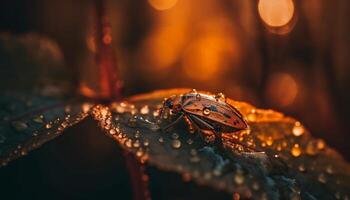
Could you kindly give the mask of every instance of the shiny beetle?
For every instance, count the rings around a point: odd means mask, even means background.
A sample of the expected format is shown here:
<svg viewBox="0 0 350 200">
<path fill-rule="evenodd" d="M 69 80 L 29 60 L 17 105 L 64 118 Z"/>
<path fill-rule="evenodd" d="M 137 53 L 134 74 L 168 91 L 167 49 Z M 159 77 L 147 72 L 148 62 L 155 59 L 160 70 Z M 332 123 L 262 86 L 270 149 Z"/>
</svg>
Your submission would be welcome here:
<svg viewBox="0 0 350 200">
<path fill-rule="evenodd" d="M 191 130 L 196 130 L 202 134 L 207 142 L 213 142 L 214 140 L 221 143 L 220 133 L 234 133 L 238 131 L 247 129 L 248 125 L 247 124 L 238 110 L 226 102 L 224 95 L 220 93 L 216 95 L 210 95 L 199 93 L 194 90 L 190 92 L 180 95 L 174 95 L 164 100 L 161 110 L 161 117 L 164 114 L 164 110 L 169 109 L 171 114 L 172 114 L 178 117 L 169 124 L 161 129 L 166 130 L 173 126 L 182 119 L 185 119 Z"/>
</svg>

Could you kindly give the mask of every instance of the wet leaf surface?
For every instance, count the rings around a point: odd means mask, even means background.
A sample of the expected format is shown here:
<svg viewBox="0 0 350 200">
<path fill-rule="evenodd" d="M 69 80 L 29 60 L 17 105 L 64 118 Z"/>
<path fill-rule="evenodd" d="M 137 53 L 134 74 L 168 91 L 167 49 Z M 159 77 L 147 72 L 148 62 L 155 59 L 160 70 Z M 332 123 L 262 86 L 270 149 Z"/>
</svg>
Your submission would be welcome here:
<svg viewBox="0 0 350 200">
<path fill-rule="evenodd" d="M 51 97 L 12 92 L 10 93 L 2 93 L 0 97 L 0 164 L 5 165 L 10 161 L 14 159 L 27 154 L 31 150 L 39 147 L 46 142 L 56 137 L 64 130 L 80 121 L 86 117 L 91 106 L 92 105 L 86 103 L 84 104 L 66 101 Z"/>
<path fill-rule="evenodd" d="M 180 173 L 185 181 L 192 181 L 231 193 L 234 198 L 261 199 L 348 199 L 350 190 L 350 166 L 339 154 L 326 145 L 324 140 L 313 138 L 300 122 L 275 111 L 258 109 L 248 104 L 227 99 L 228 103 L 232 105 L 242 113 L 250 128 L 233 134 L 223 134 L 223 146 L 219 147 L 215 144 L 208 144 L 196 133 L 191 133 L 185 123 L 181 123 L 167 131 L 159 130 L 159 125 L 170 123 L 175 118 L 169 113 L 160 118 L 159 112 L 163 99 L 171 95 L 189 92 L 189 89 L 175 89 L 154 92 L 149 94 L 132 97 L 126 101 L 112 103 L 109 107 L 101 105 L 94 107 L 92 113 L 106 133 L 125 149 L 133 153 L 141 162 L 155 166 L 160 169 Z"/>
</svg>

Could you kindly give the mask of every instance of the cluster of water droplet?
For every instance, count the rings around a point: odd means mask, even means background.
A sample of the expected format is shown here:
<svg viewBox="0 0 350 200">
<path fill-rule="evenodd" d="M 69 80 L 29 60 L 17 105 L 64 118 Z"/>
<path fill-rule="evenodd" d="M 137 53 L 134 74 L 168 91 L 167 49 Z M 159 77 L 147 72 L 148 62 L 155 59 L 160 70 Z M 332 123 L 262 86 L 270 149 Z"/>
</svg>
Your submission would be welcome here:
<svg viewBox="0 0 350 200">
<path fill-rule="evenodd" d="M 0 138 L 0 143 L 5 143 L 6 140 L 10 140 L 10 142 L 14 145 L 3 151 L 0 160 L 2 166 L 6 165 L 10 161 L 18 157 L 26 155 L 28 151 L 38 147 L 48 140 L 49 140 L 55 137 L 68 127 L 80 121 L 87 116 L 89 110 L 92 105 L 87 103 L 83 103 L 80 108 L 76 105 L 72 106 L 73 105 L 60 106 L 54 109 L 39 115 L 33 114 L 28 114 L 21 117 L 17 117 L 13 118 L 9 117 L 3 121 L 8 124 L 9 130 L 7 133 L 11 133 L 13 129 L 17 135 L 6 135 L 5 136 L 6 132 L 1 133 Z M 23 138 L 28 138 L 26 143 L 24 144 L 17 140 L 18 137 Z M 33 103 L 26 103 L 27 106 L 31 107 Z M 74 111 L 72 111 L 72 107 L 74 107 Z M 70 116 L 73 114 L 75 116 Z"/>
</svg>

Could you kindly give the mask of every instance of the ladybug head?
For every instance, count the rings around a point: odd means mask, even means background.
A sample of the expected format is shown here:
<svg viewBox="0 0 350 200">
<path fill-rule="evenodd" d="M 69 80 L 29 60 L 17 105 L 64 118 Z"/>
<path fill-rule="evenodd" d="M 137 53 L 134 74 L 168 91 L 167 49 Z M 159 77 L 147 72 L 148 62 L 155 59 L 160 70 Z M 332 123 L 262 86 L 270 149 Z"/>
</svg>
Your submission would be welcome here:
<svg viewBox="0 0 350 200">
<path fill-rule="evenodd" d="M 175 108 L 174 107 L 174 102 L 172 98 L 169 98 L 165 100 L 164 103 L 164 107 L 171 109 Z"/>
<path fill-rule="evenodd" d="M 164 100 L 163 104 L 163 108 L 171 109 L 170 110 L 174 113 L 175 111 L 175 113 L 179 111 L 181 107 L 181 97 L 179 96 L 174 95 Z"/>
</svg>

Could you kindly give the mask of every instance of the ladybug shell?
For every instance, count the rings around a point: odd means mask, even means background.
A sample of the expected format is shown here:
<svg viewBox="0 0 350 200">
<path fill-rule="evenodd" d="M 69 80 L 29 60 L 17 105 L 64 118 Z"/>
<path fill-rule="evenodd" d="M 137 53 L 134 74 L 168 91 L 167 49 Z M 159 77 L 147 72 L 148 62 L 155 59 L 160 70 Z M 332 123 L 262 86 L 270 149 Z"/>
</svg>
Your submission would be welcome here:
<svg viewBox="0 0 350 200">
<path fill-rule="evenodd" d="M 239 111 L 229 104 L 223 101 L 215 99 L 214 97 L 209 95 L 196 93 L 189 93 L 182 96 L 182 108 L 184 112 L 195 115 L 207 121 L 211 121 L 222 126 L 227 126 L 221 128 L 230 128 L 236 130 L 243 130 L 248 128 L 247 124 Z"/>
</svg>

